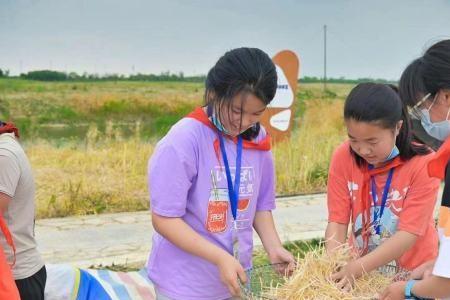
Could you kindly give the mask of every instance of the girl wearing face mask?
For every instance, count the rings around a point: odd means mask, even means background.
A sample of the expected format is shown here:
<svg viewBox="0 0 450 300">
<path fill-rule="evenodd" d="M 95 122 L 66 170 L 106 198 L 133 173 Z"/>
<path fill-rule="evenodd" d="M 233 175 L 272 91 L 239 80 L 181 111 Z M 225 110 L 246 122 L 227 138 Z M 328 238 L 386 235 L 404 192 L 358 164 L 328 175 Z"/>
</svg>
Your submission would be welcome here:
<svg viewBox="0 0 450 300">
<path fill-rule="evenodd" d="M 275 208 L 274 168 L 269 137 L 259 122 L 266 107 L 274 97 L 277 86 L 277 73 L 274 65 L 266 53 L 256 48 L 237 48 L 226 53 L 209 72 L 206 79 L 205 106 L 198 108 L 176 124 L 158 144 L 149 163 L 148 175 L 153 226 L 155 230 L 152 248 L 147 266 L 149 278 L 154 282 L 158 299 L 226 299 L 240 294 L 238 280 L 247 281 L 244 270 L 251 267 L 253 243 L 253 228 L 257 231 L 272 263 L 293 262 L 293 256 L 283 248 L 275 228 L 271 211 Z"/>
<path fill-rule="evenodd" d="M 364 83 L 357 86 L 352 90 L 346 100 L 344 108 L 344 117 L 349 139 L 336 149 L 331 161 L 329 172 L 327 196 L 328 206 L 328 225 L 326 231 L 326 249 L 330 254 L 340 245 L 347 241 L 348 227 L 351 223 L 351 232 L 348 242 L 353 246 L 356 258 L 331 275 L 338 287 L 346 290 L 350 289 L 355 278 L 387 264 L 394 264 L 401 269 L 412 270 L 427 261 L 436 257 L 438 240 L 433 221 L 433 206 L 429 203 L 435 203 L 440 181 L 427 176 L 426 165 L 432 152 L 427 146 L 411 142 L 410 121 L 407 111 L 394 87 L 382 84 Z"/>
<path fill-rule="evenodd" d="M 423 56 L 415 60 L 406 68 L 401 77 L 399 87 L 402 100 L 409 108 L 416 121 L 414 132 L 416 138 L 439 150 L 429 163 L 428 168 L 429 175 L 436 178 L 445 179 L 445 184 L 439 214 L 438 230 L 440 241 L 439 255 L 437 260 L 432 260 L 417 268 L 413 273 L 410 280 L 406 282 L 400 282 L 393 284 L 383 292 L 381 299 L 402 299 L 410 295 L 427 298 L 450 298 L 450 174 L 449 170 L 450 148 L 450 40 L 443 40 L 430 47 Z M 435 202 L 430 202 L 428 206 L 433 207 Z"/>
</svg>

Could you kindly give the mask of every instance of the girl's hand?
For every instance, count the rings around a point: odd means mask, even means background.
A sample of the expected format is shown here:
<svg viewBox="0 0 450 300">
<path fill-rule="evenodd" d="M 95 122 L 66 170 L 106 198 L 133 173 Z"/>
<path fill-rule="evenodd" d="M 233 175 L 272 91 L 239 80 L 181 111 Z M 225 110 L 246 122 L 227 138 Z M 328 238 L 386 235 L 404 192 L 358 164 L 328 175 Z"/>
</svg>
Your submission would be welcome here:
<svg viewBox="0 0 450 300">
<path fill-rule="evenodd" d="M 294 271 L 295 267 L 295 260 L 293 255 L 287 250 L 280 245 L 279 247 L 275 248 L 269 252 L 268 251 L 268 256 L 271 264 L 286 264 L 286 266 L 283 265 L 281 268 L 275 268 L 278 273 L 284 275 L 289 275 Z"/>
<path fill-rule="evenodd" d="M 354 261 L 350 261 L 337 272 L 331 275 L 331 279 L 336 282 L 336 286 L 346 292 L 350 292 L 353 286 L 355 279 L 361 276 L 363 270 L 361 264 L 356 260 L 352 260 Z"/>
<path fill-rule="evenodd" d="M 400 281 L 393 283 L 383 291 L 379 297 L 380 300 L 390 300 L 405 299 L 405 288 L 406 282 L 404 281 Z"/>
<path fill-rule="evenodd" d="M 434 267 L 435 260 L 431 260 L 429 261 L 424 263 L 416 268 L 411 272 L 410 279 L 424 279 L 432 275 L 432 271 Z"/>
<path fill-rule="evenodd" d="M 227 253 L 219 259 L 216 265 L 219 269 L 221 281 L 226 285 L 233 297 L 240 297 L 240 287 L 238 282 L 239 278 L 243 284 L 247 282 L 247 277 L 245 271 L 241 265 L 234 257 Z"/>
</svg>

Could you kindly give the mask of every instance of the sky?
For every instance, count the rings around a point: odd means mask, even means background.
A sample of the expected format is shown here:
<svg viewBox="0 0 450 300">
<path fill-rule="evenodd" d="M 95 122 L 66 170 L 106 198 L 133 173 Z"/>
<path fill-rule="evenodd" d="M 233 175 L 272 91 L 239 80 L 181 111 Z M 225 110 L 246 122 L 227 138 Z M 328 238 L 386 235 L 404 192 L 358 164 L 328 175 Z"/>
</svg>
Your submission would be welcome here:
<svg viewBox="0 0 450 300">
<path fill-rule="evenodd" d="M 225 1 L 201 0 L 0 0 L 0 69 L 9 70 L 12 76 L 33 70 L 48 69 L 81 73 L 113 74 L 159 73 L 168 71 L 188 75 L 204 75 L 227 50 L 242 46 L 259 47 L 271 56 L 284 49 L 292 50 L 300 57 L 300 77 L 311 76 L 323 77 L 324 67 L 324 25 L 327 25 L 327 77 L 398 79 L 406 65 L 436 41 L 450 37 L 450 0 L 328 0 L 273 0 L 229 0 Z"/>
</svg>

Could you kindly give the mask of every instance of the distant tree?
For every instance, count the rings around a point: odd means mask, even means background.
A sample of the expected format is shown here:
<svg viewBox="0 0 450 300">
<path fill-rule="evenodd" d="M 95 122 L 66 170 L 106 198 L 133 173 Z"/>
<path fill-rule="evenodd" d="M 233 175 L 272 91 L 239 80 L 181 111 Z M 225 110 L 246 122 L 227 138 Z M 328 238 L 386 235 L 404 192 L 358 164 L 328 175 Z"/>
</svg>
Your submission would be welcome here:
<svg viewBox="0 0 450 300">
<path fill-rule="evenodd" d="M 68 75 L 68 79 L 72 80 L 76 80 L 80 79 L 80 76 L 75 72 L 70 72 Z"/>
<path fill-rule="evenodd" d="M 394 81 L 383 79 L 366 78 L 350 79 L 346 79 L 346 78 L 342 76 L 338 78 L 332 78 L 334 77 L 327 78 L 327 82 L 330 83 L 339 83 L 356 84 L 364 82 L 368 82 L 387 83 L 391 83 L 395 84 L 396 82 Z M 323 82 L 323 78 L 305 76 L 298 80 L 298 82 L 305 83 L 319 83 Z"/>
<path fill-rule="evenodd" d="M 21 77 L 26 79 L 44 81 L 63 81 L 68 80 L 68 75 L 65 73 L 56 71 L 48 70 L 39 70 L 37 71 L 31 71 L 26 74 L 21 74 Z"/>
</svg>

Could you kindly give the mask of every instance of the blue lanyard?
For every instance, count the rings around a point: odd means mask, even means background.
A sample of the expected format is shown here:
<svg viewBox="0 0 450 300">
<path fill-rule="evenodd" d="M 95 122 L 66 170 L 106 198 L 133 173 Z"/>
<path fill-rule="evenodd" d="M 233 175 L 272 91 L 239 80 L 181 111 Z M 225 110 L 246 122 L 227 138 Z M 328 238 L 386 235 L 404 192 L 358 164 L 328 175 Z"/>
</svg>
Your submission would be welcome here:
<svg viewBox="0 0 450 300">
<path fill-rule="evenodd" d="M 374 210 L 373 215 L 374 213 L 373 221 L 376 225 L 375 229 L 377 234 L 380 234 L 380 226 L 379 222 L 381 222 L 381 219 L 384 212 L 384 210 L 386 203 L 392 179 L 394 170 L 394 168 L 393 168 L 389 170 L 389 172 L 388 177 L 385 185 L 382 197 L 382 201 L 380 210 L 379 215 L 378 215 L 376 211 L 377 199 L 377 193 L 375 184 L 375 180 L 373 176 L 371 176 L 372 200 L 373 199 Z"/>
<path fill-rule="evenodd" d="M 228 193 L 231 206 L 231 209 L 234 220 L 236 220 L 237 216 L 237 211 L 239 196 L 241 162 L 242 154 L 243 143 L 241 135 L 238 137 L 236 155 L 236 166 L 234 187 L 233 189 L 233 184 L 230 169 L 226 152 L 223 137 L 221 133 L 219 133 L 220 146 L 225 168 L 227 180 L 228 188 Z"/>
</svg>

